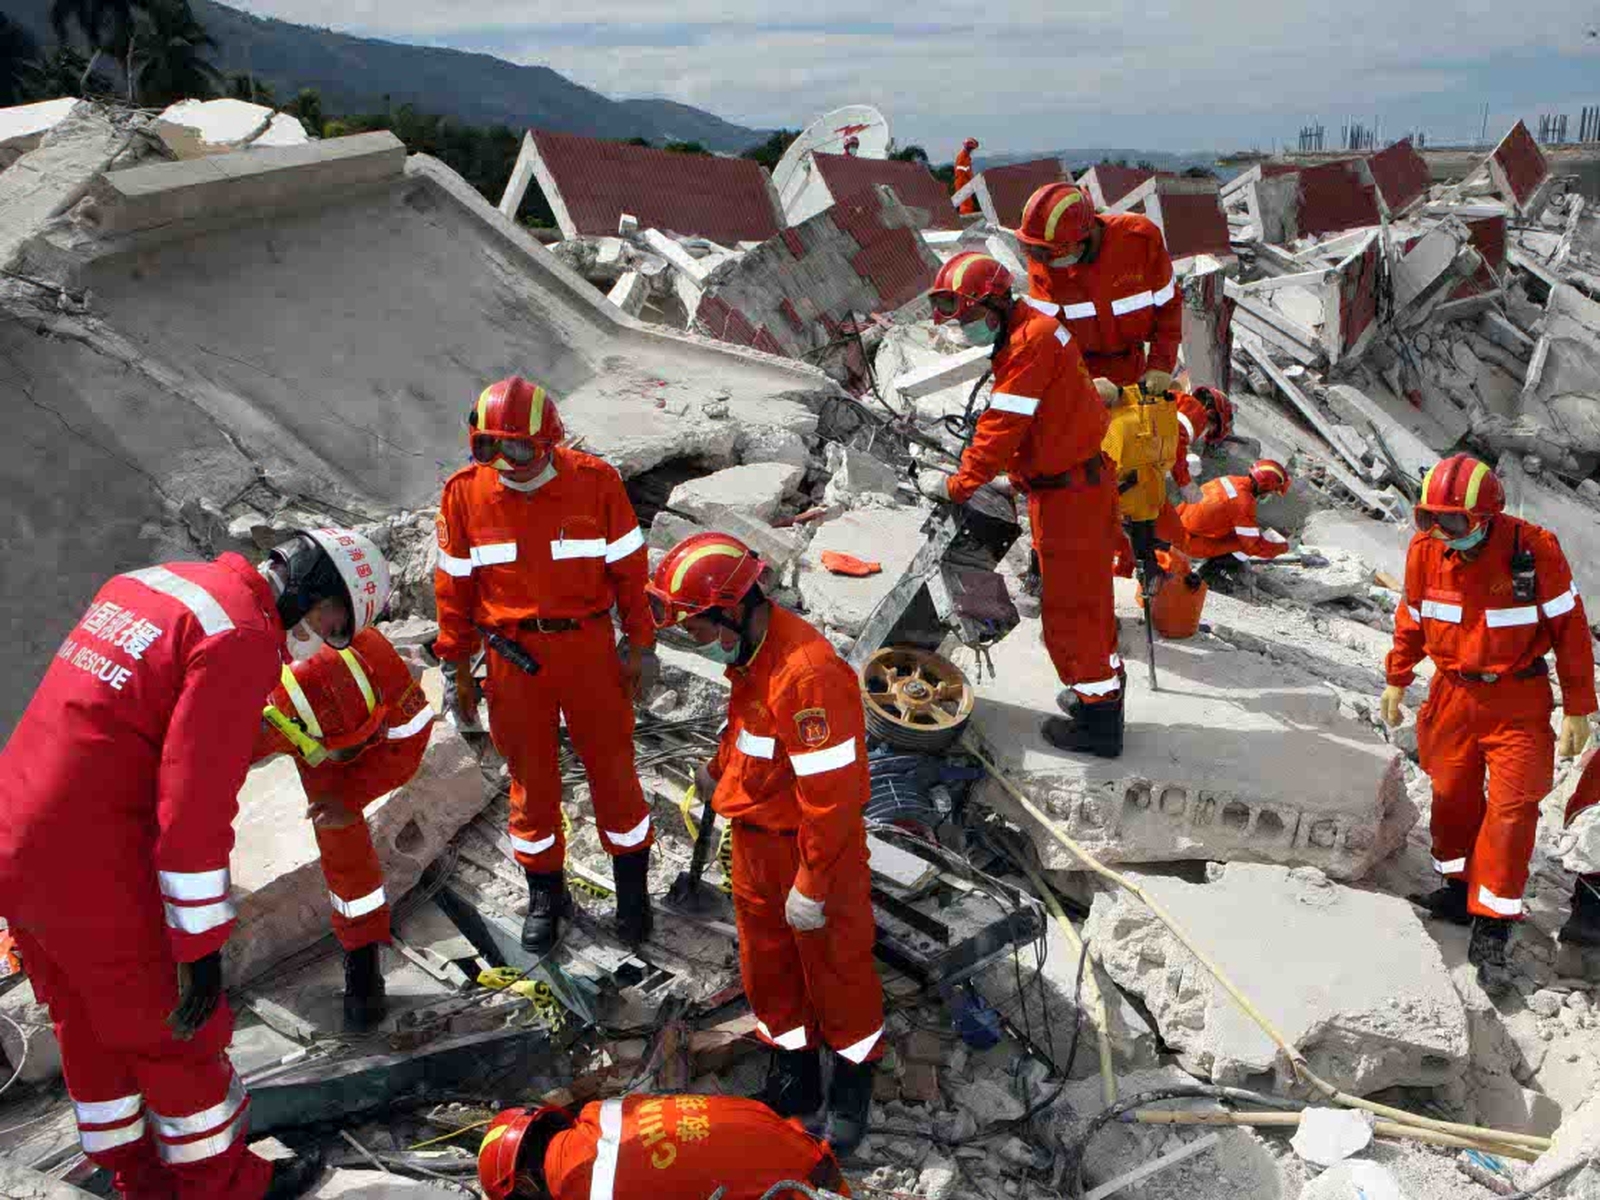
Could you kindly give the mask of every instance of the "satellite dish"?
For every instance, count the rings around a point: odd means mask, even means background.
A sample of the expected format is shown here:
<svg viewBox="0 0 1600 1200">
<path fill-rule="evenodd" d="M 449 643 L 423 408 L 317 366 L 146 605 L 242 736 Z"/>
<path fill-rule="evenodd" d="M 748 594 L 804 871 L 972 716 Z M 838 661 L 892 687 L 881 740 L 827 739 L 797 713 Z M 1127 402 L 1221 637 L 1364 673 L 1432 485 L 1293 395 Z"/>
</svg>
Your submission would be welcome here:
<svg viewBox="0 0 1600 1200">
<path fill-rule="evenodd" d="M 812 123 L 789 147 L 773 172 L 773 182 L 789 224 L 798 223 L 793 213 L 804 210 L 808 216 L 832 203 L 830 198 L 819 204 L 805 202 L 807 193 L 814 188 L 827 190 L 812 168 L 812 153 L 843 154 L 848 138 L 858 138 L 857 157 L 882 160 L 887 157 L 891 141 L 888 120 L 871 105 L 850 105 L 831 111 Z"/>
</svg>

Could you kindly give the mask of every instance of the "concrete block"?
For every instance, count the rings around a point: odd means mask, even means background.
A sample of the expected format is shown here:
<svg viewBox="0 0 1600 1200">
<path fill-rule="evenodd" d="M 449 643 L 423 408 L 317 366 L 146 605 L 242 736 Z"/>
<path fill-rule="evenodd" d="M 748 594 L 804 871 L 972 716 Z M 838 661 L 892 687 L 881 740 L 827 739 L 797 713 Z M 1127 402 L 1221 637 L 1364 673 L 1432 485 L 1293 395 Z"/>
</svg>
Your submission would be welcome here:
<svg viewBox="0 0 1600 1200">
<path fill-rule="evenodd" d="M 184 100 L 170 106 L 159 115 L 152 130 L 180 161 L 233 152 L 247 147 L 262 148 L 303 145 L 311 141 L 299 120 L 287 114 L 277 113 L 270 107 L 232 98 L 206 100 Z"/>
<path fill-rule="evenodd" d="M 800 481 L 804 473 L 802 468 L 791 463 L 748 463 L 685 482 L 674 488 L 668 500 L 668 508 L 701 520 L 714 507 L 746 512 L 767 521 L 775 515 L 782 500 Z"/>
<path fill-rule="evenodd" d="M 36 149 L 45 135 L 69 115 L 80 104 L 86 103 L 73 96 L 0 109 L 0 150 L 9 150 L 23 153 Z"/>
<path fill-rule="evenodd" d="M 1255 569 L 1255 580 L 1265 592 L 1305 605 L 1312 606 L 1365 595 L 1372 582 L 1372 570 L 1359 557 L 1332 547 L 1322 549 L 1302 543 L 1297 552 L 1308 554 L 1320 554 L 1329 560 L 1325 568 L 1291 564 L 1280 565 L 1270 562 L 1258 564 Z"/>
<path fill-rule="evenodd" d="M 945 389 L 971 384 L 990 369 L 991 347 L 972 347 L 953 355 L 943 355 L 929 365 L 910 370 L 894 378 L 891 385 L 898 396 L 912 401 Z"/>
<path fill-rule="evenodd" d="M 1140 885 L 1180 920 L 1186 931 L 1272 1020 L 1321 1078 L 1357 1095 L 1395 1086 L 1437 1087 L 1462 1076 L 1468 1050 L 1467 1016 L 1436 945 L 1408 902 L 1399 898 L 1341 887 L 1315 869 L 1230 863 L 1210 868 L 1205 884 L 1143 873 L 1135 876 Z M 1282 1088 L 1294 1079 L 1285 1056 L 1141 902 L 1122 891 L 1097 897 L 1085 931 L 1113 979 L 1145 1000 L 1165 1040 L 1188 1070 L 1219 1084 L 1235 1086 L 1271 1073 Z"/>
<path fill-rule="evenodd" d="M 22 1083 L 39 1083 L 59 1078 L 62 1072 L 60 1049 L 53 1028 L 48 1008 L 37 999 L 31 979 L 24 979 L 0 996 L 0 1014 L 9 1017 L 11 1021 L 0 1021 L 0 1048 L 9 1067 L 0 1074 L 1 1082 L 22 1064 L 17 1079 Z M 23 1035 L 11 1024 L 12 1020 L 22 1027 Z M 26 1056 L 23 1052 L 24 1034 L 26 1039 Z"/>
<path fill-rule="evenodd" d="M 1425 413 L 1391 396 L 1386 392 L 1371 395 L 1349 384 L 1334 384 L 1327 389 L 1326 404 L 1336 415 L 1382 444 L 1404 472 L 1417 479 L 1435 464 L 1455 440 L 1440 424 Z"/>
<path fill-rule="evenodd" d="M 329 1173 L 309 1195 L 310 1200 L 391 1200 L 458 1200 L 461 1193 L 454 1188 L 411 1179 L 395 1174 L 384 1174 L 376 1170 L 338 1169 Z"/>
<path fill-rule="evenodd" d="M 890 465 L 863 451 L 833 443 L 828 448 L 828 464 L 833 472 L 824 494 L 824 502 L 830 506 L 849 506 L 862 496 L 873 494 L 894 497 L 902 477 Z"/>
<path fill-rule="evenodd" d="M 1554 1146 L 1534 1163 L 1522 1181 L 1524 1191 L 1537 1191 L 1549 1200 L 1583 1200 L 1600 1195 L 1600 1092 L 1596 1092 L 1568 1113 L 1554 1136 Z M 1579 1162 L 1585 1162 L 1586 1166 L 1554 1185 L 1547 1186 L 1548 1181 Z"/>
<path fill-rule="evenodd" d="M 772 568 L 781 571 L 800 556 L 806 545 L 803 534 L 794 529 L 778 529 L 742 510 L 733 509 L 720 505 L 712 505 L 707 509 L 703 519 L 704 527 L 737 537 L 758 554 Z"/>
<path fill-rule="evenodd" d="M 735 452 L 741 463 L 781 463 L 804 467 L 811 465 L 811 454 L 805 439 L 796 432 L 782 427 L 755 425 L 741 428 Z"/>
<path fill-rule="evenodd" d="M 0 1195 L 10 1200 L 84 1200 L 93 1194 L 35 1171 L 19 1163 L 0 1157 Z"/>
<path fill-rule="evenodd" d="M 625 271 L 607 295 L 609 301 L 630 316 L 637 316 L 649 297 L 651 290 L 650 280 L 640 270 Z"/>
<path fill-rule="evenodd" d="M 329 901 L 312 829 L 305 817 L 306 799 L 293 763 L 282 755 L 252 770 L 240 795 L 240 814 L 236 821 L 236 842 L 231 864 L 240 923 L 223 953 L 228 980 L 240 985 L 329 932 Z M 447 722 L 437 721 L 422 765 L 413 780 L 367 808 L 365 815 L 384 873 L 384 887 L 391 906 L 406 894 L 461 826 L 480 812 L 489 799 L 475 753 Z M 429 673 L 435 695 L 439 686 L 437 671 Z"/>
<path fill-rule="evenodd" d="M 924 540 L 921 532 L 927 512 L 915 508 L 873 509 L 854 510 L 821 525 L 801 560 L 800 593 L 809 620 L 820 628 L 831 628 L 852 639 L 909 566 Z M 829 550 L 881 563 L 883 572 L 864 578 L 833 575 L 821 567 L 821 556 Z"/>
<path fill-rule="evenodd" d="M 647 538 L 647 544 L 651 549 L 668 550 L 686 538 L 706 531 L 706 527 L 695 521 L 663 509 L 652 521 Z"/>
<path fill-rule="evenodd" d="M 1302 532 L 1303 542 L 1320 547 L 1325 554 L 1333 549 L 1357 557 L 1367 567 L 1387 574 L 1403 582 L 1406 556 L 1413 531 L 1410 527 L 1376 520 L 1337 509 L 1322 509 L 1311 514 Z"/>
<path fill-rule="evenodd" d="M 1341 712 L 1337 697 L 1314 675 L 1203 636 L 1179 643 L 1157 643 L 1160 693 L 1151 694 L 1131 581 L 1119 581 L 1119 611 L 1128 684 L 1126 738 L 1123 757 L 1112 761 L 1062 754 L 1042 739 L 1042 720 L 1058 713 L 1054 698 L 1061 685 L 1041 645 L 1039 621 L 1026 620 L 992 651 L 998 680 L 977 684 L 979 701 L 970 728 L 1015 784 L 1090 852 L 1109 862 L 1152 862 L 1197 859 L 1315 865 L 1336 878 L 1359 878 L 1402 842 L 1418 815 L 1404 796 L 1399 757 L 1369 726 Z M 983 784 L 977 798 L 1022 823 L 1050 871 L 1082 868 L 992 781 Z"/>
<path fill-rule="evenodd" d="M 44 134 L 38 147 L 19 158 L 0 174 L 0 268 L 15 268 L 20 249 L 50 221 L 75 205 L 122 147 L 126 138 L 114 128 L 108 117 L 91 105 L 86 104 L 75 107 Z"/>
</svg>

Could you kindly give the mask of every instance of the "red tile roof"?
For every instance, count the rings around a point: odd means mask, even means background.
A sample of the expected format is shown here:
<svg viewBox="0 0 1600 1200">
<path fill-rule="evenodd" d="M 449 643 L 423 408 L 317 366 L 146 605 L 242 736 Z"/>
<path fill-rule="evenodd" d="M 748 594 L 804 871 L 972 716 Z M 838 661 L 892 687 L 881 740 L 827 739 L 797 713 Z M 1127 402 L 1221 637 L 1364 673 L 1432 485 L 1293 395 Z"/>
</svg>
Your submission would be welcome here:
<svg viewBox="0 0 1600 1200">
<path fill-rule="evenodd" d="M 1000 221 L 1006 228 L 1015 228 L 1020 222 L 1023 209 L 1027 201 L 1038 188 L 1052 182 L 1064 181 L 1069 178 L 1058 159 L 1050 158 L 1003 166 L 986 168 L 982 173 Z"/>
<path fill-rule="evenodd" d="M 638 216 L 641 228 L 654 228 L 689 236 L 700 236 L 728 246 L 742 240 L 761 241 L 776 235 L 783 225 L 764 170 L 752 160 L 683 154 L 549 131 L 534 131 L 534 141 L 579 235 L 615 236 L 622 212 Z"/>
<path fill-rule="evenodd" d="M 1398 213 L 1427 193 L 1431 182 L 1431 174 L 1427 164 L 1407 138 L 1369 157 L 1368 164 L 1378 189 L 1391 213 Z"/>
<path fill-rule="evenodd" d="M 924 228 L 943 230 L 959 230 L 962 226 L 945 186 L 920 163 L 815 153 L 813 159 L 835 201 L 875 185 L 886 185 L 892 188 L 902 203 L 910 208 L 925 210 L 929 213 L 929 222 Z"/>
</svg>

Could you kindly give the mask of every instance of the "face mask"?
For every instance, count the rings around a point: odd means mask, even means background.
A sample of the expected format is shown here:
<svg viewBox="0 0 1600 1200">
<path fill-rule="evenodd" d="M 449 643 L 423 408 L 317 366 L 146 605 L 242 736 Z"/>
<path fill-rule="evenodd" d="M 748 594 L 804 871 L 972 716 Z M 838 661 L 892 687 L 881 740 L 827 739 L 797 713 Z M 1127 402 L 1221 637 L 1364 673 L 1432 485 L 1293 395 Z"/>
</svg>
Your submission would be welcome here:
<svg viewBox="0 0 1600 1200">
<path fill-rule="evenodd" d="M 998 341 L 1000 334 L 999 324 L 991 324 L 987 318 L 981 318 L 972 322 L 962 323 L 960 327 L 965 338 L 973 346 L 992 346 Z"/>
<path fill-rule="evenodd" d="M 1055 269 L 1067 268 L 1079 264 L 1084 256 L 1082 246 L 1071 254 L 1059 256 L 1050 260 L 1048 265 Z"/>
<path fill-rule="evenodd" d="M 1487 535 L 1488 527 L 1486 523 L 1476 530 L 1462 538 L 1446 541 L 1447 546 L 1456 551 L 1466 551 L 1477 547 Z"/>
<path fill-rule="evenodd" d="M 731 648 L 725 646 L 720 637 L 705 644 L 695 646 L 695 652 L 703 658 L 723 666 L 732 666 L 738 662 L 742 648 L 742 641 Z"/>
</svg>

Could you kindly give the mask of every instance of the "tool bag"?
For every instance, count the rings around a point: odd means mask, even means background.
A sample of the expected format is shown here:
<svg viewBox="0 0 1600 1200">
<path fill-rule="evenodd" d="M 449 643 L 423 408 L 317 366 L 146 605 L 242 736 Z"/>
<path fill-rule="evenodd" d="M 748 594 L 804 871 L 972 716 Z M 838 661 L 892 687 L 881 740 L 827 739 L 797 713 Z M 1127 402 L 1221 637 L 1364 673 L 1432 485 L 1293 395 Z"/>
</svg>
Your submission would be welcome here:
<svg viewBox="0 0 1600 1200">
<path fill-rule="evenodd" d="M 1138 385 L 1124 387 L 1110 414 L 1110 425 L 1101 447 L 1116 465 L 1121 515 L 1125 521 L 1155 521 L 1166 501 L 1166 480 L 1178 455 L 1179 429 L 1177 406 L 1170 394 L 1147 395 Z"/>
</svg>

